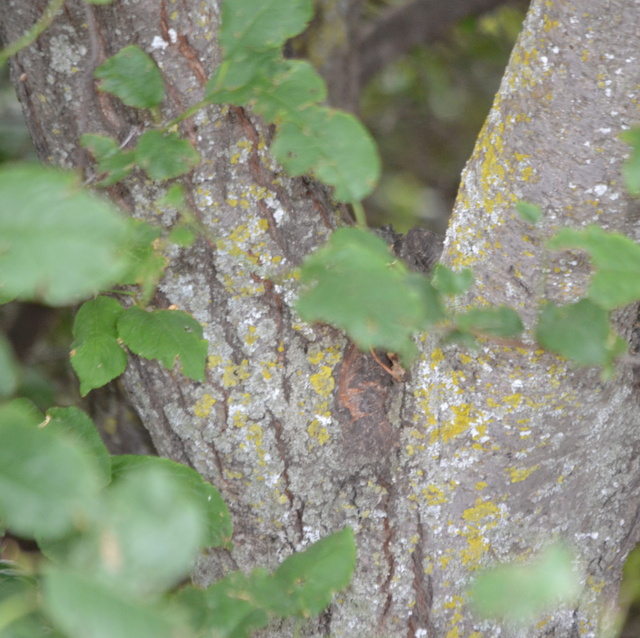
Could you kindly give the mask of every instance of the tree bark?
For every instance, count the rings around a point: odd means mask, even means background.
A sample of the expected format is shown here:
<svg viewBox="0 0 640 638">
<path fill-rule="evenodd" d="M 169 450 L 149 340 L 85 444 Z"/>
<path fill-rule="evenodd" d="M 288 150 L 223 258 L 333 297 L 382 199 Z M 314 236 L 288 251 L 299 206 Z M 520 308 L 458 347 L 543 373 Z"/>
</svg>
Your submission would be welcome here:
<svg viewBox="0 0 640 638">
<path fill-rule="evenodd" d="M 544 351 L 483 343 L 477 352 L 438 344 L 430 334 L 419 337 L 420 359 L 402 382 L 394 380 L 371 358 L 330 327 L 304 325 L 292 309 L 298 283 L 292 269 L 345 218 L 326 191 L 312 180 L 288 178 L 268 154 L 271 131 L 244 108 L 210 107 L 183 125 L 182 132 L 198 146 L 203 162 L 182 182 L 210 235 L 191 248 L 176 248 L 152 306 L 176 305 L 200 320 L 210 345 L 206 383 L 195 383 L 152 362 L 132 358 L 124 381 L 160 453 L 193 466 L 220 489 L 230 507 L 236 528 L 232 552 L 213 551 L 199 567 L 197 579 L 206 583 L 232 568 L 273 567 L 291 552 L 348 523 L 356 530 L 359 560 L 352 584 L 321 617 L 304 624 L 303 635 L 345 637 L 567 637 L 601 635 L 614 604 L 623 560 L 637 541 L 640 486 L 638 380 L 632 368 L 621 364 L 613 381 L 601 382 L 598 369 L 580 369 Z M 542 296 L 561 302 L 573 300 L 584 290 L 589 265 L 579 254 L 543 256 L 543 240 L 564 224 L 578 227 L 594 222 L 638 239 L 640 208 L 623 191 L 620 170 L 626 151 L 617 134 L 639 119 L 640 71 L 637 55 L 640 14 L 638 1 L 590 0 L 579 5 L 561 0 L 534 0 L 492 109 L 467 168 L 445 244 L 444 261 L 454 267 L 473 266 L 477 284 L 459 306 L 506 302 L 519 310 L 530 329 Z M 92 68 L 127 44 L 138 44 L 157 59 L 169 88 L 163 111 L 168 120 L 198 100 L 221 55 L 214 41 L 219 10 L 216 2 L 144 0 L 89 7 L 69 0 L 51 28 L 12 61 L 12 74 L 41 158 L 51 163 L 93 171 L 78 143 L 79 134 L 91 132 L 135 137 L 152 124 L 142 115 L 93 90 Z M 570 542 L 579 554 L 583 588 L 578 605 L 553 612 L 527 630 L 476 619 L 466 603 L 465 588 L 482 565 L 524 557 L 557 537 Z M 172 226 L 177 215 L 156 203 L 167 188 L 139 175 L 109 189 L 109 195 L 131 215 Z M 3 39 L 13 40 L 33 22 L 45 3 L 1 0 Z M 520 198 L 542 205 L 547 220 L 541 230 L 533 230 L 516 217 L 513 204 Z M 616 314 L 618 331 L 635 347 L 636 307 Z M 288 623 L 267 635 L 293 636 Z"/>
</svg>

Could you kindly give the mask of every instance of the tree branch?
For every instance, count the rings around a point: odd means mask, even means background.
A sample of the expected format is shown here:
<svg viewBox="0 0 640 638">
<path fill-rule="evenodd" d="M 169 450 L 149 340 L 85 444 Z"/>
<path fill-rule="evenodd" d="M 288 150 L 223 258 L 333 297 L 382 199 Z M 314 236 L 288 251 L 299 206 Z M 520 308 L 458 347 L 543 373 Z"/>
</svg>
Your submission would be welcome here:
<svg viewBox="0 0 640 638">
<path fill-rule="evenodd" d="M 417 45 L 433 42 L 446 37 L 454 24 L 465 17 L 478 15 L 505 4 L 513 4 L 515 0 L 450 0 L 446 2 L 434 2 L 430 0 L 414 0 L 408 4 L 390 9 L 364 32 L 359 45 L 360 64 L 359 77 L 360 87 L 364 87 L 381 69 Z"/>
</svg>

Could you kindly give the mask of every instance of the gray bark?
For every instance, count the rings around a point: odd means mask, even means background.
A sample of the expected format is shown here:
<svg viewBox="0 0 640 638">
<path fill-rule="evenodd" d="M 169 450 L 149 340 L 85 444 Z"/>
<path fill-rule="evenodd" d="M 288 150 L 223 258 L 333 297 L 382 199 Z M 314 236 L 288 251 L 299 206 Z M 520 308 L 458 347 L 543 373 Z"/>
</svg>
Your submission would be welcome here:
<svg viewBox="0 0 640 638">
<path fill-rule="evenodd" d="M 369 355 L 358 352 L 345 337 L 328 327 L 304 325 L 291 308 L 298 284 L 290 269 L 325 239 L 344 214 L 312 180 L 287 178 L 268 154 L 270 130 L 245 109 L 211 107 L 185 124 L 182 132 L 196 143 L 204 161 L 183 182 L 210 235 L 189 249 L 171 249 L 171 264 L 152 304 L 157 308 L 175 304 L 201 321 L 210 345 L 206 383 L 194 383 L 153 363 L 132 358 L 124 381 L 160 453 L 192 465 L 220 489 L 231 509 L 236 529 L 232 553 L 213 552 L 199 568 L 198 579 L 204 583 L 232 568 L 272 567 L 293 551 L 348 523 L 356 530 L 359 559 L 352 585 L 325 614 L 303 626 L 303 635 L 345 637 L 566 637 L 603 635 L 613 609 L 622 563 L 637 540 L 640 485 L 638 390 L 633 368 L 620 364 L 616 378 L 602 383 L 597 369 L 581 369 L 540 350 L 484 343 L 477 353 L 438 344 L 432 335 L 418 338 L 421 358 L 402 382 L 392 379 Z M 542 241 L 558 227 L 595 222 L 640 240 L 639 207 L 623 191 L 620 170 L 626 151 L 616 135 L 639 118 L 640 66 L 636 50 L 640 28 L 640 2 L 534 0 L 495 102 L 468 166 L 446 240 L 444 258 L 452 267 L 473 266 L 478 283 L 460 304 L 507 303 L 519 309 L 530 329 L 542 294 L 557 301 L 574 300 L 584 288 L 589 266 L 581 256 L 560 254 L 545 262 Z M 50 30 L 13 60 L 12 72 L 39 154 L 50 163 L 93 170 L 76 142 L 84 131 L 109 133 L 122 139 L 151 125 L 141 115 L 94 91 L 91 68 L 123 46 L 136 43 L 155 56 L 170 88 L 163 109 L 168 119 L 197 101 L 220 56 L 215 44 L 217 2 L 130 0 L 88 9 L 70 0 Z M 473 618 L 463 590 L 481 565 L 525 557 L 556 537 L 570 542 L 579 553 L 583 588 L 578 606 L 554 612 L 526 631 Z M 155 203 L 166 188 L 138 176 L 110 189 L 108 194 L 130 214 L 172 226 L 176 216 Z M 3 39 L 15 39 L 33 20 L 43 3 L 1 0 Z M 513 203 L 520 198 L 542 205 L 548 221 L 536 232 L 516 217 Z M 616 327 L 634 346 L 635 307 L 617 314 Z M 268 635 L 293 635 L 288 624 Z"/>
</svg>

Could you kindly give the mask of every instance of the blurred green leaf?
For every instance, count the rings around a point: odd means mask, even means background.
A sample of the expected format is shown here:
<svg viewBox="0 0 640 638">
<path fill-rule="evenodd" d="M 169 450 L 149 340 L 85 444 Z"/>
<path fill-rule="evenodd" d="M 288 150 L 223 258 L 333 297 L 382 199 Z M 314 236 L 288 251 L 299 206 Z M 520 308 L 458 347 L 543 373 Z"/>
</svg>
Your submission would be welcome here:
<svg viewBox="0 0 640 638">
<path fill-rule="evenodd" d="M 76 444 L 83 449 L 90 459 L 98 477 L 99 484 L 102 488 L 111 481 L 111 456 L 100 436 L 94 423 L 86 413 L 74 406 L 64 408 L 58 407 L 51 408 L 46 412 L 50 419 L 45 426 L 47 430 L 54 433 L 61 432 Z"/>
<path fill-rule="evenodd" d="M 52 567 L 47 570 L 44 580 L 44 605 L 48 614 L 57 626 L 70 638 L 175 638 L 179 633 L 179 629 L 166 611 L 132 598 L 126 590 L 117 590 L 96 582 L 83 575 L 77 574 L 63 568 Z"/>
<path fill-rule="evenodd" d="M 555 250 L 570 249 L 580 249 L 586 251 L 591 258 L 596 269 L 589 286 L 588 295 L 591 300 L 607 309 L 611 309 L 626 305 L 640 299 L 640 246 L 622 234 L 607 232 L 597 225 L 590 225 L 580 230 L 568 228 L 562 229 L 547 242 L 548 247 Z"/>
<path fill-rule="evenodd" d="M 138 47 L 133 44 L 122 49 L 115 55 L 108 59 L 94 71 L 95 78 L 100 79 L 99 89 L 117 96 L 123 103 L 136 108 L 152 108 L 158 106 L 164 98 L 164 82 L 161 72 L 151 57 Z"/>
<path fill-rule="evenodd" d="M 542 218 L 542 211 L 540 207 L 525 201 L 518 201 L 516 204 L 516 211 L 522 220 L 534 225 L 540 222 Z"/>
<path fill-rule="evenodd" d="M 426 279 L 408 271 L 406 267 L 393 256 L 382 239 L 367 231 L 355 228 L 343 228 L 334 232 L 326 245 L 307 258 L 302 268 L 302 281 L 310 286 L 301 293 L 296 308 L 304 320 L 325 322 L 345 330 L 358 346 L 365 350 L 371 348 L 397 353 L 405 360 L 410 359 L 416 350 L 411 335 L 425 327 L 433 311 L 425 302 L 430 285 Z"/>
<path fill-rule="evenodd" d="M 561 604 L 572 604 L 580 593 L 580 580 L 573 568 L 573 554 L 564 546 L 557 544 L 547 548 L 534 562 L 504 565 L 484 571 L 477 577 L 470 591 L 472 601 L 479 614 L 486 617 L 505 619 L 510 622 L 521 623 L 531 622 L 538 615 L 549 612 Z"/>
<path fill-rule="evenodd" d="M 124 372 L 128 357 L 118 341 L 117 322 L 124 310 L 120 303 L 111 298 L 101 296 L 82 304 L 76 315 L 73 328 L 73 340 L 71 355 L 71 364 L 79 378 L 81 395 L 84 396 L 93 389 L 104 385 Z"/>
<path fill-rule="evenodd" d="M 467 268 L 457 271 L 450 269 L 442 264 L 436 264 L 433 275 L 432 283 L 439 292 L 445 295 L 458 295 L 463 293 L 469 289 L 473 282 L 473 271 Z"/>
<path fill-rule="evenodd" d="M 610 331 L 609 312 L 587 299 L 560 307 L 550 303 L 545 305 L 539 315 L 536 330 L 536 339 L 546 349 L 572 360 L 580 365 L 591 366 L 606 365 L 626 350 L 625 342 Z"/>
<path fill-rule="evenodd" d="M 496 306 L 498 307 L 480 308 L 474 308 L 461 315 L 456 315 L 454 318 L 455 323 L 461 330 L 488 336 L 496 337 L 509 338 L 515 337 L 521 334 L 524 328 L 520 317 L 516 311 L 509 307 L 505 306 Z"/>
<path fill-rule="evenodd" d="M 135 220 L 130 220 L 132 236 L 128 250 L 130 267 L 125 274 L 120 278 L 119 283 L 140 286 L 142 294 L 140 302 L 145 303 L 151 298 L 161 277 L 168 263 L 168 259 L 163 255 L 161 249 L 162 243 L 155 241 L 163 234 L 161 229 L 142 220 Z"/>
<path fill-rule="evenodd" d="M 200 504 L 192 497 L 193 490 L 186 486 L 184 480 L 176 479 L 175 472 L 160 464 L 141 464 L 124 473 L 110 485 L 105 495 L 105 507 L 101 518 L 92 529 L 78 539 L 71 558 L 71 564 L 101 582 L 134 596 L 146 596 L 159 593 L 173 586 L 188 574 L 205 539 L 206 522 Z"/>
<path fill-rule="evenodd" d="M 157 310 L 149 312 L 135 306 L 126 310 L 118 319 L 118 333 L 126 345 L 136 354 L 149 359 L 158 359 L 168 370 L 172 370 L 176 360 L 179 360 L 182 373 L 193 380 L 203 380 L 207 353 L 207 342 L 202 337 L 202 327 L 195 319 L 186 313 L 176 310 Z"/>
<path fill-rule="evenodd" d="M 152 179 L 160 181 L 174 178 L 188 172 L 199 163 L 200 157 L 189 141 L 183 139 L 176 133 L 165 133 L 155 130 L 151 130 L 144 133 L 138 141 L 135 151 L 135 158 L 138 165 L 143 168 Z"/>
<path fill-rule="evenodd" d="M 98 490 L 99 480 L 89 455 L 85 453 L 84 448 L 74 443 L 69 437 L 37 427 L 45 419 L 21 402 L 15 401 L 0 407 L 0 518 L 16 534 L 27 537 L 57 538 L 69 533 L 79 524 L 85 524 Z"/>
<path fill-rule="evenodd" d="M 636 126 L 620 134 L 620 138 L 631 146 L 631 154 L 623 166 L 622 170 L 626 188 L 634 196 L 640 196 L 640 127 Z"/>
<path fill-rule="evenodd" d="M 215 487 L 203 479 L 201 475 L 193 469 L 165 458 L 139 455 L 118 455 L 113 458 L 113 477 L 118 480 L 133 470 L 143 467 L 158 467 L 170 473 L 173 479 L 177 481 L 199 507 L 204 519 L 206 534 L 203 540 L 203 545 L 209 547 L 230 547 L 233 527 L 228 507 Z"/>
<path fill-rule="evenodd" d="M 122 251 L 127 241 L 127 223 L 111 205 L 81 190 L 75 175 L 47 167 L 25 164 L 0 168 L 0 189 L 4 203 L 0 210 L 0 289 L 4 296 L 39 301 L 52 305 L 64 305 L 74 303 L 115 283 L 126 267 L 128 262 Z"/>
</svg>

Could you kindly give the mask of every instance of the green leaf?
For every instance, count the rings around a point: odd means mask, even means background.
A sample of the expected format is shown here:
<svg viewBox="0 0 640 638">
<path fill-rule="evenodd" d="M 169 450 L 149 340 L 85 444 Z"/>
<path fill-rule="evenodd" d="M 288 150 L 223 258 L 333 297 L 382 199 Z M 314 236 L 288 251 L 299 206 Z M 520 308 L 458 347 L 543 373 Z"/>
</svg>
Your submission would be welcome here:
<svg viewBox="0 0 640 638">
<path fill-rule="evenodd" d="M 355 570 L 356 548 L 352 529 L 347 527 L 342 530 L 318 541 L 304 551 L 294 554 L 286 559 L 274 572 L 274 580 L 283 587 L 294 603 L 296 614 L 305 617 L 321 613 L 331 601 L 335 593 L 347 587 Z"/>
<path fill-rule="evenodd" d="M 557 306 L 550 303 L 544 306 L 538 318 L 536 329 L 536 339 L 546 349 L 570 359 L 581 365 L 590 366 L 607 365 L 615 357 L 624 352 L 624 341 L 611 332 L 608 312 L 586 298 L 578 302 L 562 306 Z"/>
<path fill-rule="evenodd" d="M 128 357 L 118 341 L 117 320 L 125 309 L 114 299 L 102 296 L 86 302 L 81 306 L 75 318 L 73 330 L 73 340 L 71 355 L 71 363 L 80 380 L 80 390 L 83 397 L 93 389 L 104 385 L 124 372 Z"/>
<path fill-rule="evenodd" d="M 577 248 L 586 251 L 591 258 L 596 269 L 589 286 L 588 295 L 591 300 L 607 309 L 611 309 L 626 305 L 640 299 L 640 246 L 622 234 L 606 232 L 600 226 L 590 225 L 581 230 L 564 228 L 549 240 L 547 244 L 549 248 L 557 250 Z"/>
<path fill-rule="evenodd" d="M 466 268 L 460 271 L 455 271 L 450 269 L 442 264 L 436 264 L 433 275 L 432 283 L 439 292 L 445 295 L 459 295 L 467 291 L 473 283 L 473 270 Z"/>
<path fill-rule="evenodd" d="M 0 212 L 0 290 L 4 296 L 39 301 L 52 305 L 63 305 L 75 303 L 115 283 L 126 267 L 127 261 L 122 251 L 127 241 L 127 224 L 111 205 L 79 189 L 75 175 L 47 167 L 23 164 L 0 169 L 0 191 L 4 200 Z"/>
<path fill-rule="evenodd" d="M 138 47 L 133 44 L 122 49 L 115 55 L 107 60 L 95 70 L 94 74 L 97 79 L 102 80 L 99 89 L 117 96 L 124 104 L 138 108 L 152 108 L 158 106 L 164 98 L 164 82 L 161 72 L 151 57 Z"/>
<path fill-rule="evenodd" d="M 176 310 L 159 310 L 148 312 L 135 306 L 125 311 L 118 321 L 118 332 L 125 344 L 136 354 L 149 359 L 159 359 L 168 370 L 173 369 L 174 363 L 179 359 L 182 373 L 192 379 L 200 381 L 204 379 L 205 366 L 207 353 L 207 342 L 202 337 L 202 328 L 196 320 L 186 313 Z"/>
<path fill-rule="evenodd" d="M 292 112 L 299 111 L 311 105 L 326 100 L 326 86 L 324 81 L 309 62 L 300 60 L 287 60 L 282 62 L 277 73 L 270 77 L 263 77 L 263 82 L 260 87 L 254 109 L 269 122 L 274 122 L 280 117 L 291 117 Z"/>
<path fill-rule="evenodd" d="M 141 286 L 142 294 L 142 303 L 148 301 L 152 296 L 168 262 L 167 258 L 162 254 L 161 243 L 155 241 L 163 234 L 161 229 L 144 221 L 130 219 L 132 237 L 128 250 L 130 265 L 129 269 L 120 279 L 119 283 Z"/>
<path fill-rule="evenodd" d="M 151 130 L 144 133 L 140 138 L 135 150 L 136 161 L 147 173 L 154 180 L 161 181 L 177 177 L 188 172 L 200 162 L 199 154 L 187 140 L 183 139 L 176 133 L 165 133 L 155 130 Z"/>
<path fill-rule="evenodd" d="M 139 466 L 121 475 L 107 490 L 105 508 L 99 524 L 79 539 L 73 552 L 72 564 L 86 573 L 91 573 L 95 579 L 136 596 L 146 596 L 161 592 L 173 586 L 188 574 L 203 543 L 205 534 L 205 522 L 202 510 L 183 480 L 177 479 L 174 472 L 157 463 Z"/>
<path fill-rule="evenodd" d="M 57 626 L 70 638 L 173 638 L 177 635 L 182 635 L 166 611 L 131 598 L 126 590 L 115 590 L 95 582 L 84 576 L 59 568 L 50 567 L 44 576 L 44 605 L 48 614 Z"/>
<path fill-rule="evenodd" d="M 635 127 L 620 134 L 622 140 L 631 145 L 632 149 L 630 156 L 624 164 L 622 170 L 626 188 L 634 196 L 640 196 L 640 127 Z"/>
<path fill-rule="evenodd" d="M 64 408 L 56 407 L 48 409 L 47 414 L 50 418 L 46 425 L 46 429 L 51 432 L 64 434 L 86 453 L 96 471 L 100 486 L 106 486 L 111 481 L 111 456 L 100 436 L 94 423 L 86 413 L 76 407 L 72 406 Z"/>
<path fill-rule="evenodd" d="M 245 57 L 247 50 L 256 50 L 279 49 L 289 39 L 303 31 L 313 14 L 313 6 L 311 0 L 298 0 L 294 3 L 287 0 L 235 0 L 222 3 L 222 21 L 219 38 L 227 59 Z"/>
<path fill-rule="evenodd" d="M 128 175 L 135 166 L 135 159 L 133 151 L 124 151 L 120 149 L 117 141 L 110 137 L 94 134 L 85 134 L 80 139 L 80 144 L 89 150 L 96 160 L 98 165 L 97 170 L 97 174 L 106 174 L 106 176 L 98 181 L 97 184 L 104 187 L 114 184 Z"/>
<path fill-rule="evenodd" d="M 328 243 L 309 257 L 302 266 L 302 281 L 310 285 L 300 296 L 296 306 L 303 319 L 328 323 L 345 330 L 358 346 L 364 350 L 372 348 L 396 353 L 409 360 L 415 351 L 412 334 L 424 327 L 429 317 L 429 311 L 425 304 L 425 290 L 429 285 L 426 279 L 423 287 L 416 286 L 416 273 L 409 273 L 405 266 L 394 257 L 383 240 L 369 232 L 355 228 L 342 228 L 333 233 Z"/>
<path fill-rule="evenodd" d="M 506 306 L 497 306 L 499 307 L 481 308 L 474 308 L 461 315 L 455 316 L 455 323 L 461 330 L 488 336 L 506 338 L 510 338 L 515 337 L 522 333 L 524 327 L 520 318 L 517 312 L 511 308 Z"/>
<path fill-rule="evenodd" d="M 255 570 L 248 576 L 238 572 L 232 574 L 203 590 L 188 586 L 179 591 L 175 598 L 180 605 L 191 611 L 191 625 L 197 630 L 208 633 L 218 638 L 247 638 L 254 630 L 266 627 L 269 622 L 269 616 L 265 611 L 248 599 L 251 591 L 255 589 L 258 580 L 271 582 L 270 575 L 263 570 Z"/>
<path fill-rule="evenodd" d="M 369 195 L 377 183 L 380 172 L 380 161 L 375 144 L 365 127 L 351 114 L 319 106 L 310 106 L 304 110 L 304 117 L 294 121 L 288 120 L 283 122 L 271 147 L 273 154 L 288 172 L 294 176 L 312 172 L 318 179 L 335 188 L 335 196 L 337 200 L 345 202 L 357 202 Z"/>
<path fill-rule="evenodd" d="M 8 397 L 14 393 L 18 384 L 19 366 L 17 362 L 10 342 L 0 333 L 0 398 L 4 398 Z"/>
<path fill-rule="evenodd" d="M 255 98 L 258 91 L 263 90 L 269 83 L 269 78 L 273 77 L 284 65 L 279 49 L 252 53 L 249 57 L 242 57 L 238 59 L 225 59 L 208 81 L 206 87 L 206 99 L 213 103 L 248 104 Z"/>
<path fill-rule="evenodd" d="M 580 581 L 573 568 L 573 555 L 567 548 L 556 544 L 546 549 L 543 554 L 532 563 L 503 565 L 483 572 L 476 579 L 470 591 L 471 600 L 479 613 L 485 617 L 505 619 L 510 622 L 525 623 L 534 620 L 537 615 L 548 613 L 561 604 L 573 604 L 580 592 Z"/>
<path fill-rule="evenodd" d="M 13 402 L 0 407 L 0 512 L 0 518 L 16 534 L 27 537 L 58 538 L 73 531 L 75 525 L 85 525 L 90 509 L 98 491 L 99 481 L 88 454 L 66 436 L 37 427 L 41 418 L 21 402 Z"/>
<path fill-rule="evenodd" d="M 183 247 L 187 247 L 193 245 L 197 237 L 197 234 L 189 224 L 179 224 L 171 230 L 168 236 L 168 241 L 169 241 Z"/>
<path fill-rule="evenodd" d="M 230 547 L 230 541 L 233 531 L 233 526 L 228 508 L 217 489 L 202 478 L 200 474 L 193 469 L 165 458 L 136 455 L 120 455 L 113 458 L 113 473 L 114 479 L 118 479 L 135 469 L 148 466 L 159 467 L 171 474 L 172 478 L 176 480 L 198 506 L 200 511 L 204 517 L 204 525 L 206 529 L 206 534 L 202 545 L 209 547 Z"/>
<path fill-rule="evenodd" d="M 542 218 L 542 211 L 540 207 L 525 201 L 518 201 L 516 204 L 516 211 L 522 220 L 531 224 L 534 225 L 540 222 Z"/>
</svg>

